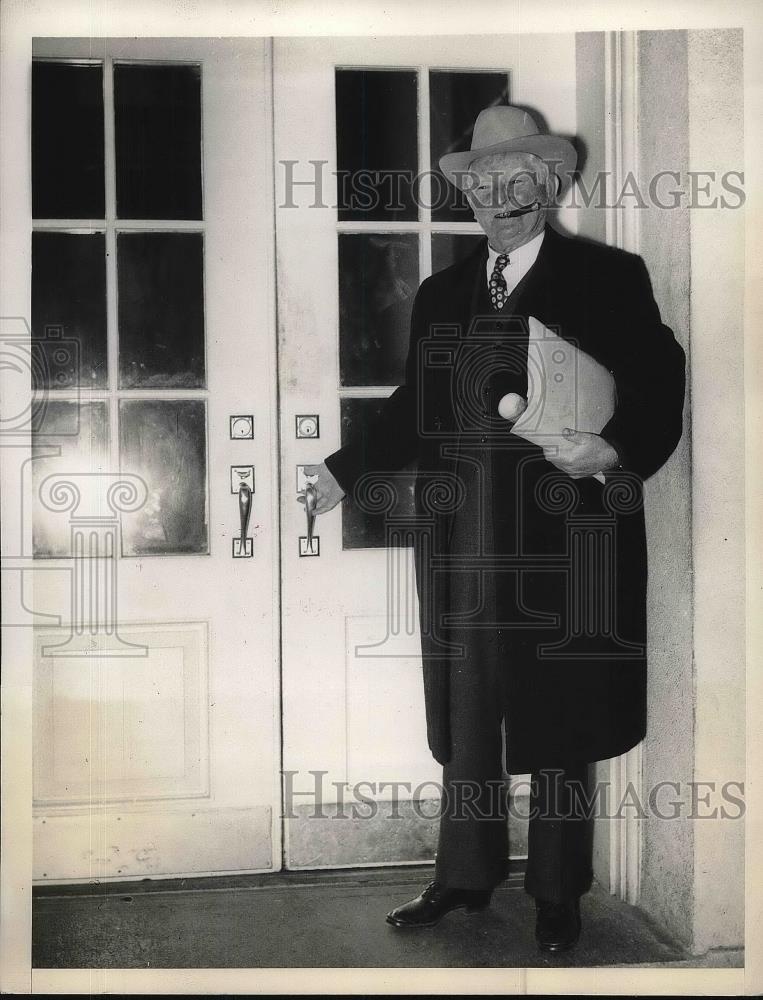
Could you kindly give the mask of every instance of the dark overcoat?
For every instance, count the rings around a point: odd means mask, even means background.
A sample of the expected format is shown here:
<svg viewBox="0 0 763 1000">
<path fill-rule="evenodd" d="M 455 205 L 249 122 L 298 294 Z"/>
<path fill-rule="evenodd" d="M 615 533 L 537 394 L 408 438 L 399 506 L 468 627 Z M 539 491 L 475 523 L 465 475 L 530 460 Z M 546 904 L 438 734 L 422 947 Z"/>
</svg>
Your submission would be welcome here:
<svg viewBox="0 0 763 1000">
<path fill-rule="evenodd" d="M 467 258 L 424 280 L 415 298 L 405 382 L 387 401 L 379 417 L 325 462 L 344 490 L 357 496 L 372 478 L 392 474 L 413 461 L 417 463 L 415 556 L 421 623 L 422 656 L 429 746 L 440 764 L 450 758 L 450 671 L 457 662 L 479 666 L 494 661 L 505 680 L 507 771 L 518 773 L 621 755 L 644 737 L 646 729 L 646 602 L 647 568 L 642 483 L 668 460 L 682 434 L 685 356 L 669 328 L 662 324 L 643 261 L 633 254 L 559 234 L 548 225 L 537 259 L 499 315 L 491 306 L 486 289 L 487 240 Z M 607 474 L 604 485 L 595 478 L 571 479 L 546 460 L 542 447 L 519 438 L 497 414 L 498 401 L 507 391 L 528 395 L 528 371 L 528 321 L 532 316 L 611 370 L 617 387 L 615 413 L 600 433 L 619 452 L 620 468 Z"/>
</svg>

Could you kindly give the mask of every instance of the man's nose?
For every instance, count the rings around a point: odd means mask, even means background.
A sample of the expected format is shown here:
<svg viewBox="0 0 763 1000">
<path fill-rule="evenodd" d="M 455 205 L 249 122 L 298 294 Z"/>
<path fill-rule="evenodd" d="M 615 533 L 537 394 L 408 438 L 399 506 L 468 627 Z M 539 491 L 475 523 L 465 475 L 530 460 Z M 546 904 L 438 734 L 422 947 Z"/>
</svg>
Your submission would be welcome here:
<svg viewBox="0 0 763 1000">
<path fill-rule="evenodd" d="M 512 207 L 511 203 L 509 186 L 504 182 L 496 185 L 492 191 L 492 207 L 499 211 Z"/>
</svg>

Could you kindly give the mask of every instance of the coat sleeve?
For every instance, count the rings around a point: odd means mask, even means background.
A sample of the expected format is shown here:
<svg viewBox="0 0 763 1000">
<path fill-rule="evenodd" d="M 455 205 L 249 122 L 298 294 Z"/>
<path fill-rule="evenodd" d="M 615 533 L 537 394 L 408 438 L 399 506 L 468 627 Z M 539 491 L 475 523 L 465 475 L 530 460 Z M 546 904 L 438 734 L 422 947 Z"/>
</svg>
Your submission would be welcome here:
<svg viewBox="0 0 763 1000">
<path fill-rule="evenodd" d="M 389 472 L 401 469 L 417 456 L 419 444 L 418 421 L 418 389 L 419 367 L 418 362 L 419 342 L 425 329 L 423 298 L 425 287 L 423 283 L 414 300 L 408 353 L 405 369 L 405 381 L 385 401 L 376 419 L 370 421 L 346 444 L 325 459 L 325 463 L 346 494 L 352 494 L 356 483 L 364 474 Z"/>
<path fill-rule="evenodd" d="M 657 471 L 669 458 L 681 438 L 685 380 L 685 354 L 669 327 L 662 323 L 645 265 L 641 257 L 633 257 L 618 289 L 618 301 L 612 313 L 608 362 L 616 383 L 616 405 L 614 414 L 599 434 L 618 451 L 622 468 L 646 479 Z"/>
</svg>

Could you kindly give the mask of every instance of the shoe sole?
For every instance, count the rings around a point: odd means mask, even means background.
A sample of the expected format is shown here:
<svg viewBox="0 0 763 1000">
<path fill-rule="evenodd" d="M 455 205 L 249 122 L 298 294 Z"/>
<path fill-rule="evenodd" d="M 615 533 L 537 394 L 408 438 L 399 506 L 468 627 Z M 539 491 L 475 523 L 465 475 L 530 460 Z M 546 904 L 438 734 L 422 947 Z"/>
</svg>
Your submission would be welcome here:
<svg viewBox="0 0 763 1000">
<path fill-rule="evenodd" d="M 552 945 L 538 943 L 538 947 L 541 951 L 545 951 L 552 955 L 557 955 L 562 951 L 572 951 L 578 941 L 574 941 L 570 944 L 550 944 Z"/>
<path fill-rule="evenodd" d="M 435 927 L 446 917 L 451 913 L 461 910 L 465 911 L 466 915 L 471 915 L 483 912 L 489 908 L 489 904 L 477 907 L 464 905 L 456 906 L 451 908 L 434 921 L 416 923 L 401 921 L 394 919 L 388 914 L 386 917 L 386 922 L 399 929 L 423 929 Z"/>
<path fill-rule="evenodd" d="M 579 938 L 569 943 L 559 944 L 544 944 L 536 940 L 539 950 L 549 953 L 559 953 L 572 950 L 578 943 Z"/>
</svg>

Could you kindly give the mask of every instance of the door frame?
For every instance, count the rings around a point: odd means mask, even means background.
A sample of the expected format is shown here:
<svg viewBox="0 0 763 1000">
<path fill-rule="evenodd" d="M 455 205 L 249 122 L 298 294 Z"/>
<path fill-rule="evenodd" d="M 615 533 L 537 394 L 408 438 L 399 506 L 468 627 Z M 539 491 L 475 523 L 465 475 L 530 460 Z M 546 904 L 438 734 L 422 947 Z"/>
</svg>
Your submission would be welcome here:
<svg viewBox="0 0 763 1000">
<path fill-rule="evenodd" d="M 620 209 L 612 208 L 629 172 L 638 177 L 639 160 L 638 102 L 639 93 L 637 32 L 632 31 L 613 31 L 604 33 L 604 165 L 608 187 L 606 216 L 606 242 L 635 254 L 639 252 L 639 214 L 634 200 Z M 640 895 L 642 853 L 642 834 L 639 817 L 635 811 L 627 810 L 623 819 L 613 823 L 606 820 L 610 828 L 609 861 L 609 887 L 612 894 L 631 904 L 637 903 Z M 628 752 L 607 762 L 613 802 L 623 803 L 629 788 L 635 789 L 638 800 L 642 800 L 643 772 L 643 742 Z"/>
</svg>

